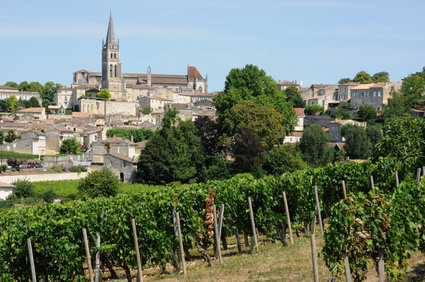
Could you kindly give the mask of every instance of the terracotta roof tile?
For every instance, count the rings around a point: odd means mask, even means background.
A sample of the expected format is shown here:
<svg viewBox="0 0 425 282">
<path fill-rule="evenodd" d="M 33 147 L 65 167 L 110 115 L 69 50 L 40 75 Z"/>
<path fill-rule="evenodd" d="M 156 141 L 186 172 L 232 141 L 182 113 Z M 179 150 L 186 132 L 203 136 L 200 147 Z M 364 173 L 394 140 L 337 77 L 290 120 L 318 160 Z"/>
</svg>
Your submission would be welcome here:
<svg viewBox="0 0 425 282">
<path fill-rule="evenodd" d="M 198 79 L 203 79 L 203 78 L 199 72 L 198 71 L 196 67 L 192 66 L 188 66 L 188 73 L 189 79 L 194 79 L 196 77 Z"/>
</svg>

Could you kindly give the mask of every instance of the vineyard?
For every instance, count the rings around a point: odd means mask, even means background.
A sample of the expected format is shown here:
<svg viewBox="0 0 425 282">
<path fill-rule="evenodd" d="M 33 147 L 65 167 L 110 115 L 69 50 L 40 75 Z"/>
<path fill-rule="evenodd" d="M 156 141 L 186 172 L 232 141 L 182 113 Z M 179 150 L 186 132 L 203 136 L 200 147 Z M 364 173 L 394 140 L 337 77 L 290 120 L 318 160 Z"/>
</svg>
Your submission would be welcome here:
<svg viewBox="0 0 425 282">
<path fill-rule="evenodd" d="M 364 271 L 377 262 L 379 253 L 383 251 L 385 259 L 385 270 L 389 278 L 397 279 L 404 273 L 409 250 L 425 250 L 424 238 L 425 202 L 425 183 L 416 184 L 413 172 L 406 171 L 404 166 L 393 159 L 383 158 L 374 163 L 368 162 L 339 164 L 257 179 L 249 175 L 238 175 L 226 181 L 214 181 L 206 183 L 149 189 L 145 185 L 133 189 L 128 187 L 126 192 L 110 198 L 100 198 L 84 201 L 74 201 L 61 204 L 47 204 L 33 207 L 0 211 L 0 275 L 2 281 L 28 280 L 30 276 L 27 237 L 32 241 L 36 272 L 39 277 L 48 275 L 52 280 L 72 280 L 83 278 L 83 266 L 86 260 L 82 230 L 87 229 L 91 255 L 99 251 L 95 246 L 97 231 L 101 236 L 100 249 L 102 260 L 122 268 L 127 272 L 136 265 L 136 255 L 131 227 L 131 219 L 135 219 L 138 235 L 138 243 L 144 267 L 153 266 L 164 267 L 166 263 L 176 264 L 176 255 L 179 245 L 173 222 L 173 211 L 179 212 L 184 251 L 199 246 L 206 248 L 213 243 L 210 225 L 205 223 L 211 218 L 210 206 L 224 204 L 223 237 L 234 235 L 253 235 L 247 198 L 251 198 L 257 232 L 275 240 L 287 224 L 284 209 L 282 191 L 286 192 L 292 227 L 308 231 L 310 222 L 317 215 L 314 187 L 317 185 L 322 218 L 328 218 L 329 223 L 325 231 L 325 245 L 322 254 L 328 267 L 336 277 L 341 277 L 344 271 L 343 254 L 347 254 L 352 274 L 358 280 L 365 279 Z M 344 179 L 349 197 L 345 201 L 342 185 Z M 401 185 L 396 185 L 397 175 Z"/>
</svg>

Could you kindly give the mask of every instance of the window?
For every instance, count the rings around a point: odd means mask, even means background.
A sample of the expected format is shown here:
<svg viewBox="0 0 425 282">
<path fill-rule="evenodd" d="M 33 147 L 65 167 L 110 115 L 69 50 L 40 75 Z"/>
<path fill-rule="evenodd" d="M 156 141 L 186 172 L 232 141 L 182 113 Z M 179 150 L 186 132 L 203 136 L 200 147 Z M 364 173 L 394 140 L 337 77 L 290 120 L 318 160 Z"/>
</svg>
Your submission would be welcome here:
<svg viewBox="0 0 425 282">
<path fill-rule="evenodd" d="M 378 92 L 378 97 L 380 97 L 380 93 L 381 94 L 379 90 Z"/>
<path fill-rule="evenodd" d="M 376 94 L 376 91 L 373 91 L 373 95 L 375 98 Z"/>
</svg>

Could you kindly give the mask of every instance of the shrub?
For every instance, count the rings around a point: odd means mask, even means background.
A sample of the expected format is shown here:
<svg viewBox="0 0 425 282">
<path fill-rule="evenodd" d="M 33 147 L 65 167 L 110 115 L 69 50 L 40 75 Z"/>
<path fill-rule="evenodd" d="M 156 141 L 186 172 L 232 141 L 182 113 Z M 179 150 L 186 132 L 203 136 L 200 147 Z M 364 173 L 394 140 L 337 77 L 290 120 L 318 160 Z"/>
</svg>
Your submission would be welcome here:
<svg viewBox="0 0 425 282">
<path fill-rule="evenodd" d="M 21 169 L 21 167 L 19 166 L 17 166 L 15 167 L 16 171 L 20 171 Z"/>
<path fill-rule="evenodd" d="M 4 172 L 7 170 L 7 165 L 2 165 L 1 167 Z"/>
<path fill-rule="evenodd" d="M 22 197 L 26 198 L 28 197 L 32 197 L 34 194 L 34 184 L 28 180 L 26 179 L 19 179 L 11 183 L 17 187 L 14 189 L 14 193 L 18 198 Z"/>
<path fill-rule="evenodd" d="M 62 167 L 60 165 L 56 164 L 51 167 L 53 171 L 58 172 L 58 173 L 62 172 Z"/>
<path fill-rule="evenodd" d="M 81 172 L 81 168 L 77 166 L 73 166 L 67 169 L 69 170 L 67 171 L 74 172 L 80 173 Z"/>
<path fill-rule="evenodd" d="M 89 173 L 80 183 L 78 187 L 79 192 L 84 194 L 92 198 L 103 196 L 114 196 L 117 194 L 120 182 L 117 176 L 116 176 L 108 169 L 104 167 L 102 170 Z"/>
<path fill-rule="evenodd" d="M 12 208 L 14 206 L 14 202 L 10 200 L 5 200 L 7 201 L 0 201 L 0 209 L 7 208 Z"/>
<path fill-rule="evenodd" d="M 7 197 L 7 201 L 8 200 L 15 202 L 16 202 L 18 198 L 17 197 L 15 194 L 11 194 Z"/>
<path fill-rule="evenodd" d="M 45 202 L 50 203 L 52 203 L 54 198 L 57 197 L 56 193 L 51 189 L 48 191 L 47 191 L 41 195 L 41 198 L 43 198 Z"/>
</svg>

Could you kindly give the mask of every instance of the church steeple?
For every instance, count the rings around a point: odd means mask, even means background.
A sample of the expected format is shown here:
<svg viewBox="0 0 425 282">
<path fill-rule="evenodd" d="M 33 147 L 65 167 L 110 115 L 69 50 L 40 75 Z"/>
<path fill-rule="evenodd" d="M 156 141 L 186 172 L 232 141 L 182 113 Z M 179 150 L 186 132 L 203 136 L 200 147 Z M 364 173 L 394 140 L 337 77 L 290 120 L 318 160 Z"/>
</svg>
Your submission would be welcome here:
<svg viewBox="0 0 425 282">
<path fill-rule="evenodd" d="M 111 48 L 116 49 L 117 47 L 117 45 L 115 37 L 113 24 L 112 13 L 110 13 L 110 17 L 108 27 L 108 31 L 107 31 L 105 48 Z"/>
<path fill-rule="evenodd" d="M 120 60 L 120 53 L 119 40 L 117 43 L 115 36 L 112 17 L 112 12 L 110 16 L 106 39 L 106 42 L 101 42 L 103 43 L 102 54 L 102 76 L 101 87 L 109 89 L 111 95 L 111 99 L 114 99 L 118 101 L 126 101 L 127 99 L 126 83 L 122 75 L 122 64 Z"/>
</svg>

